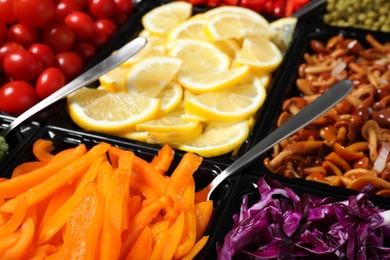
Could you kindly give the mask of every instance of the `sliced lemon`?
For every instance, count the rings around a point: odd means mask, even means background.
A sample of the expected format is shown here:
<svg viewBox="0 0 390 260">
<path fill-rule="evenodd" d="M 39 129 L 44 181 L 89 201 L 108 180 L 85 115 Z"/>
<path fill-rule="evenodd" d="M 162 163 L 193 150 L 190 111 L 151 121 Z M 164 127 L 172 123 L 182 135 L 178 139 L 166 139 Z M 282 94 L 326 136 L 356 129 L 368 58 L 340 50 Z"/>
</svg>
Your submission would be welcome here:
<svg viewBox="0 0 390 260">
<path fill-rule="evenodd" d="M 261 37 L 249 37 L 244 39 L 243 45 L 236 59 L 239 64 L 250 65 L 254 73 L 260 74 L 264 74 L 272 72 L 279 66 L 283 59 L 283 55 L 277 46 L 271 41 Z"/>
<path fill-rule="evenodd" d="M 143 132 L 135 131 L 132 130 L 124 133 L 120 133 L 119 136 L 133 140 L 146 143 L 148 138 L 148 134 L 147 132 Z"/>
<path fill-rule="evenodd" d="M 226 90 L 201 94 L 193 97 L 186 100 L 185 108 L 190 114 L 194 114 L 209 119 L 207 120 L 224 121 L 233 121 L 244 120 L 257 111 L 262 105 L 266 97 L 266 90 L 257 77 L 255 77 L 252 83 L 242 83 Z"/>
<path fill-rule="evenodd" d="M 138 93 L 150 97 L 157 97 L 160 93 L 167 85 L 172 80 L 179 70 L 182 64 L 182 60 L 177 58 L 165 56 L 166 57 L 153 57 L 145 58 L 140 61 L 133 66 L 129 71 L 125 79 L 125 86 L 128 92 Z"/>
<path fill-rule="evenodd" d="M 122 62 L 121 66 L 128 67 L 133 65 L 137 62 L 144 58 L 155 56 L 163 56 L 167 54 L 167 50 L 165 46 L 165 42 L 164 38 L 157 36 L 150 36 L 145 38 L 147 38 L 147 43 L 143 49 L 133 56 L 131 57 L 123 63 Z"/>
<path fill-rule="evenodd" d="M 186 70 L 181 70 L 178 75 L 178 79 L 183 86 L 184 87 L 193 93 L 198 94 L 212 91 L 216 91 L 228 88 L 237 84 L 248 75 L 249 71 L 249 66 L 243 66 L 241 67 L 235 68 L 227 70 L 217 71 L 212 71 L 196 73 Z"/>
<path fill-rule="evenodd" d="M 202 124 L 198 123 L 197 126 L 189 131 L 183 131 L 177 130 L 179 131 L 161 132 L 147 132 L 147 138 L 146 142 L 148 143 L 157 144 L 169 144 L 177 142 L 185 142 L 196 138 L 202 134 L 203 129 Z"/>
<path fill-rule="evenodd" d="M 124 75 L 128 72 L 128 68 L 120 66 L 119 66 L 103 75 L 98 79 L 100 84 L 102 88 L 111 92 L 119 92 L 124 91 L 124 87 L 125 79 Z"/>
<path fill-rule="evenodd" d="M 192 13 L 192 4 L 182 1 L 175 1 L 160 6 L 153 9 L 147 13 L 142 17 L 142 24 L 144 28 L 153 34 L 159 35 L 163 35 L 175 26 L 184 21 L 190 17 Z"/>
<path fill-rule="evenodd" d="M 214 44 L 229 56 L 232 60 L 236 57 L 238 53 L 241 48 L 237 40 L 233 39 L 226 39 L 228 40 L 223 40 L 214 42 Z"/>
<path fill-rule="evenodd" d="M 68 96 L 67 103 L 69 114 L 73 121 L 83 129 L 107 133 L 115 133 L 126 130 L 133 127 L 140 122 L 149 120 L 155 117 L 159 113 L 160 105 L 160 101 L 157 99 L 149 98 L 141 95 L 119 92 L 121 93 L 111 93 L 105 90 L 86 88 L 82 88 Z"/>
<path fill-rule="evenodd" d="M 236 6 L 230 6 L 226 5 L 224 6 L 220 6 L 209 10 L 204 13 L 203 12 L 203 17 L 207 19 L 212 18 L 210 17 L 216 16 L 222 14 L 236 14 L 238 15 L 250 17 L 254 19 L 261 20 L 262 20 L 262 23 L 267 24 L 268 24 L 268 22 L 264 17 L 260 15 L 256 12 L 250 9 L 242 7 Z"/>
<path fill-rule="evenodd" d="M 207 38 L 205 34 L 203 29 L 205 24 L 206 24 L 206 20 L 202 19 L 189 19 L 185 21 L 176 26 L 171 30 L 167 33 L 166 40 L 169 42 L 177 39 L 186 38 L 194 39 L 207 40 Z"/>
<path fill-rule="evenodd" d="M 268 73 L 267 73 L 265 74 L 264 74 L 260 76 L 259 75 L 259 79 L 262 85 L 267 89 L 270 87 L 272 79 L 272 74 Z"/>
<path fill-rule="evenodd" d="M 166 133 L 183 132 L 187 132 L 191 131 L 197 127 L 199 123 L 195 122 L 186 121 L 181 118 L 181 115 L 185 112 L 180 110 L 176 110 L 167 114 L 154 119 L 137 124 L 135 129 L 138 131 L 152 132 L 159 133 Z"/>
<path fill-rule="evenodd" d="M 255 16 L 250 16 L 232 13 L 222 13 L 217 15 L 209 17 L 204 28 L 205 33 L 207 37 L 214 41 L 219 40 L 223 40 L 233 38 L 238 39 L 253 35 L 262 36 L 266 38 L 271 38 L 274 32 L 267 21 L 263 17 L 258 14 Z"/>
<path fill-rule="evenodd" d="M 169 55 L 173 57 L 176 57 L 182 60 L 183 64 L 180 71 L 186 71 L 194 73 L 206 72 L 218 70 L 225 70 L 229 68 L 231 60 L 228 55 L 211 42 L 194 39 L 178 39 L 170 46 Z"/>
<path fill-rule="evenodd" d="M 198 154 L 203 157 L 213 157 L 222 155 L 231 152 L 241 146 L 246 139 L 249 133 L 249 129 L 248 124 L 246 120 L 234 123 L 226 122 L 212 122 L 206 125 L 204 132 L 198 137 L 189 141 L 185 142 L 181 144 L 176 144 L 178 149 L 186 151 L 190 151 Z"/>
<path fill-rule="evenodd" d="M 155 97 L 160 100 L 161 104 L 160 109 L 161 113 L 159 114 L 165 114 L 173 110 L 174 109 L 181 103 L 183 95 L 183 89 L 181 85 L 176 82 L 172 81 L 170 82 L 169 82 L 167 86 L 163 88 L 163 90 Z"/>
<path fill-rule="evenodd" d="M 294 17 L 285 17 L 274 21 L 270 23 L 270 26 L 274 29 L 275 33 L 272 38 L 272 39 L 282 52 L 283 53 L 286 51 L 290 44 L 293 36 L 298 19 Z"/>
</svg>

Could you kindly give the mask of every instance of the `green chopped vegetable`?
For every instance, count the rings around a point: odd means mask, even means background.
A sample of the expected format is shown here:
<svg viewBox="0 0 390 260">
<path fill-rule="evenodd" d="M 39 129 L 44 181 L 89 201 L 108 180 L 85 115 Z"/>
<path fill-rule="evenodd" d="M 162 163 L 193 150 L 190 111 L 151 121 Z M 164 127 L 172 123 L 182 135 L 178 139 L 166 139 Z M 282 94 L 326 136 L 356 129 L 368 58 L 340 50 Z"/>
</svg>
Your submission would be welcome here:
<svg viewBox="0 0 390 260">
<path fill-rule="evenodd" d="M 8 151 L 9 147 L 4 137 L 0 136 L 0 161 L 2 160 L 4 156 Z"/>
</svg>

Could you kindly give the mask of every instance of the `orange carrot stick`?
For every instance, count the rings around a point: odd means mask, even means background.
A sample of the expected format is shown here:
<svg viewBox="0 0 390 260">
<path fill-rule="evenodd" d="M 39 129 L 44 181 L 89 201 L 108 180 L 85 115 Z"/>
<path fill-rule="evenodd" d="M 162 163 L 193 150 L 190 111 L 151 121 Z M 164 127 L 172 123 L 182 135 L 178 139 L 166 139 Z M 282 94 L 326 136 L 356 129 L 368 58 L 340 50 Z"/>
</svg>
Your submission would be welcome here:
<svg viewBox="0 0 390 260">
<path fill-rule="evenodd" d="M 183 199 L 188 203 L 188 207 L 185 211 L 185 231 L 183 235 L 175 253 L 175 258 L 179 259 L 188 252 L 192 248 L 196 241 L 196 220 L 194 200 L 195 194 L 194 196 L 195 190 L 195 182 L 192 177 L 185 190 L 183 195 Z"/>
<path fill-rule="evenodd" d="M 185 211 L 181 211 L 174 224 L 168 229 L 169 231 L 168 235 L 169 243 L 166 243 L 163 251 L 162 258 L 163 259 L 173 259 L 173 258 L 181 240 L 184 231 L 185 225 Z"/>
<path fill-rule="evenodd" d="M 34 156 L 39 160 L 37 161 L 48 162 L 53 158 L 53 154 L 49 153 L 52 152 L 55 148 L 53 145 L 52 141 L 42 139 L 38 139 L 34 142 L 32 150 Z"/>
<path fill-rule="evenodd" d="M 82 144 L 73 149 L 64 151 L 58 154 L 53 158 L 51 162 L 43 167 L 8 180 L 0 183 L 0 197 L 5 198 L 12 198 L 20 194 L 37 185 L 47 179 L 55 173 L 59 171 L 75 161 L 85 154 L 87 151 L 86 146 Z M 55 159 L 59 156 L 58 160 Z"/>
<path fill-rule="evenodd" d="M 54 246 L 50 244 L 46 244 L 41 246 L 32 248 L 28 251 L 28 256 L 29 256 L 28 260 L 42 260 L 51 255 L 57 252 L 57 248 Z"/>
<path fill-rule="evenodd" d="M 14 169 L 11 175 L 11 178 L 14 178 L 20 175 L 22 175 L 28 172 L 36 170 L 43 167 L 43 166 L 47 165 L 47 162 L 43 161 L 33 161 L 29 162 L 26 162 L 19 165 Z"/>
<path fill-rule="evenodd" d="M 35 224 L 32 218 L 28 218 L 22 225 L 20 231 L 20 238 L 17 243 L 7 250 L 6 250 L 2 256 L 3 259 L 24 259 L 29 248 L 32 243 L 34 235 L 35 229 Z"/>
<path fill-rule="evenodd" d="M 191 260 L 195 258 L 195 257 L 202 249 L 206 244 L 208 240 L 209 237 L 207 236 L 203 236 L 192 248 L 185 256 L 183 256 L 182 260 Z"/>
<path fill-rule="evenodd" d="M 173 202 L 169 196 L 163 196 L 151 202 L 148 206 L 141 209 L 136 215 L 133 220 L 130 224 L 129 230 L 126 230 L 123 235 L 122 245 L 121 252 L 121 258 L 125 257 L 143 230 L 156 216 L 159 212 L 167 206 L 173 203 Z"/>
<path fill-rule="evenodd" d="M 8 222 L 4 225 L 0 227 L 0 237 L 6 235 L 4 234 L 9 234 L 15 232 L 20 226 L 21 225 L 26 213 L 27 208 L 27 204 L 26 199 L 22 198 L 18 203 L 15 208 L 15 210 L 12 214 Z"/>
<path fill-rule="evenodd" d="M 196 218 L 196 240 L 198 241 L 203 235 L 207 227 L 211 217 L 213 209 L 213 203 L 212 199 L 207 201 L 201 202 L 196 204 L 195 206 Z"/>
<path fill-rule="evenodd" d="M 9 213 L 14 210 L 18 202 L 23 197 L 27 198 L 27 203 L 28 207 L 40 201 L 46 197 L 51 195 L 59 189 L 59 188 L 80 176 L 88 167 L 91 163 L 94 158 L 104 155 L 107 151 L 110 145 L 102 142 L 96 145 L 92 148 L 85 154 L 76 160 L 42 182 L 38 184 L 14 198 L 9 200 L 3 205 L 0 207 L 0 211 Z M 21 177 L 26 176 L 26 174 L 19 176 Z"/>
<path fill-rule="evenodd" d="M 127 195 L 125 199 L 125 206 L 123 212 L 123 217 L 122 222 L 123 220 L 122 226 L 123 230 L 128 230 L 131 222 L 134 217 L 140 209 L 141 207 L 141 197 L 139 196 L 131 196 Z"/>
<path fill-rule="evenodd" d="M 171 176 L 166 186 L 165 193 L 171 196 L 174 200 L 178 200 L 182 194 L 186 187 L 188 183 L 193 177 L 193 173 L 197 170 L 200 165 L 202 161 L 202 157 L 196 155 L 193 153 L 189 152 L 184 155 L 179 164 L 174 171 Z"/>
<path fill-rule="evenodd" d="M 37 239 L 41 233 L 43 226 L 54 213 L 71 197 L 74 192 L 74 186 L 69 184 L 62 187 L 54 194 L 50 197 L 50 201 L 48 203 L 47 207 L 42 215 L 42 218 L 37 227 L 36 232 L 39 235 L 35 238 Z"/>
<path fill-rule="evenodd" d="M 22 235 L 18 232 L 19 233 L 11 233 L 1 236 L 0 237 L 0 259 L 2 259 L 2 255 L 10 248 L 18 242 L 21 236 Z"/>
<path fill-rule="evenodd" d="M 152 236 L 151 229 L 147 226 L 142 232 L 141 234 L 130 251 L 126 258 L 126 260 L 127 260 L 150 259 L 151 255 L 152 247 Z"/>
<path fill-rule="evenodd" d="M 111 164 L 106 160 L 104 160 L 100 166 L 98 172 L 98 173 L 95 179 L 95 183 L 97 184 L 99 190 L 103 197 L 106 197 L 107 192 L 109 187 L 114 170 Z"/>
<path fill-rule="evenodd" d="M 174 151 L 169 145 L 165 145 L 158 151 L 158 155 L 154 157 L 150 163 L 160 174 L 164 175 L 168 170 L 174 158 Z"/>
<path fill-rule="evenodd" d="M 103 223 L 101 235 L 100 254 L 100 259 L 116 259 L 119 257 L 121 245 L 121 239 L 123 219 L 124 201 L 129 191 L 130 176 L 132 169 L 134 153 L 130 151 L 122 151 L 118 160 L 118 168 L 115 170 L 111 180 L 110 186 L 105 199 L 104 223 Z"/>
<path fill-rule="evenodd" d="M 98 172 L 98 170 L 102 162 L 103 157 L 96 157 L 92 162 L 90 166 L 87 171 L 82 178 L 79 185 L 74 192 L 71 197 L 64 202 L 43 224 L 42 229 L 39 235 L 38 242 L 38 246 L 45 242 L 49 239 L 55 234 L 64 226 L 66 222 L 69 217 L 72 210 L 77 204 L 84 192 L 85 187 L 89 182 L 93 182 Z"/>
<path fill-rule="evenodd" d="M 90 181 L 85 187 L 81 199 L 73 209 L 66 224 L 66 230 L 64 236 L 64 243 L 59 250 L 59 251 L 49 258 L 70 259 L 95 259 L 95 251 L 99 235 L 104 218 L 104 202 L 95 183 Z"/>
<path fill-rule="evenodd" d="M 153 167 L 146 161 L 135 155 L 134 160 L 133 171 L 133 175 L 137 175 L 136 179 L 137 178 L 141 178 L 144 182 L 147 185 L 154 188 L 159 196 L 163 195 L 165 187 L 165 183 L 166 183 L 164 176 L 163 176 Z"/>
</svg>

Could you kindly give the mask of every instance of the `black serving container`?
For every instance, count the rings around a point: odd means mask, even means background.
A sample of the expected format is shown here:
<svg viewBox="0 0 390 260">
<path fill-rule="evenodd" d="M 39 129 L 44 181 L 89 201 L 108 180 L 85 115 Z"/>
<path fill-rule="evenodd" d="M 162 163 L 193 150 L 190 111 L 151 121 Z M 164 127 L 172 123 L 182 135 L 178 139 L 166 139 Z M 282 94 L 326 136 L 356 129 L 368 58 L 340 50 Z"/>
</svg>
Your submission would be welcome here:
<svg viewBox="0 0 390 260">
<path fill-rule="evenodd" d="M 97 59 L 93 64 L 96 64 L 97 60 L 101 60 L 109 55 L 114 50 L 120 47 L 137 36 L 139 32 L 143 29 L 141 19 L 144 14 L 156 7 L 171 2 L 170 0 L 143 0 L 137 7 L 136 11 L 125 26 L 124 25 L 118 33 L 117 38 L 114 37 L 113 42 Z M 57 104 L 57 107 L 50 117 L 45 122 L 45 124 L 57 126 L 73 130 L 81 131 L 88 133 L 74 123 L 71 120 L 66 110 L 66 101 L 64 100 Z M 256 124 L 252 129 L 248 137 L 236 154 L 229 153 L 217 157 L 209 158 L 217 163 L 229 164 L 253 146 L 255 143 L 254 136 L 260 131 L 259 127 L 262 125 Z M 127 139 L 129 143 L 147 148 L 158 149 L 161 145 L 143 143 L 138 141 Z M 210 9 L 209 7 L 194 6 L 193 11 L 194 14 L 203 13 Z M 293 41 L 297 40 L 301 32 L 301 23 L 299 22 L 293 38 Z M 272 75 L 274 80 L 283 76 L 279 68 Z M 256 114 L 257 121 L 261 116 L 261 110 L 268 109 L 265 105 Z M 269 89 L 278 88 L 277 84 L 272 80 Z M 88 87 L 94 87 L 98 86 L 98 82 L 94 82 Z M 183 151 L 178 150 L 177 153 L 183 156 Z M 270 21 L 276 19 L 272 17 L 267 17 Z M 285 63 L 289 62 L 288 60 L 284 60 L 281 66 Z"/>
<path fill-rule="evenodd" d="M 241 204 L 244 196 L 248 196 L 248 206 L 251 206 L 260 200 L 260 195 L 257 189 L 257 183 L 263 176 L 267 176 L 269 175 L 262 170 L 245 170 L 237 182 L 236 187 L 227 203 L 229 206 L 225 208 L 223 218 L 219 220 L 219 226 L 214 230 L 214 234 L 211 238 L 210 246 L 223 245 L 225 235 L 233 228 L 234 221 L 233 216 L 240 213 Z M 302 185 L 302 182 L 291 181 L 290 179 L 274 178 L 285 187 L 289 188 L 298 195 L 308 194 L 313 197 L 322 198 L 332 197 L 336 201 L 342 201 L 347 200 L 349 196 L 357 194 L 353 191 L 344 189 L 332 189 L 332 187 L 325 187 L 319 188 L 315 183 L 308 185 Z M 376 207 L 386 210 L 390 209 L 390 204 L 384 200 L 378 200 L 371 198 L 370 199 Z M 207 255 L 198 254 L 201 259 L 217 259 L 217 250 L 208 249 Z M 384 247 L 390 247 L 390 237 L 384 237 Z"/>
<path fill-rule="evenodd" d="M 3 173 L 6 168 L 14 166 L 14 161 L 21 157 L 18 151 L 23 148 L 25 144 L 38 130 L 40 126 L 39 123 L 33 121 L 31 122 L 27 122 L 21 125 L 15 129 L 6 137 L 6 141 L 9 147 L 8 151 L 0 162 L 0 177 L 4 177 Z M 0 132 L 4 130 L 15 118 L 11 116 L 0 114 Z"/>
<path fill-rule="evenodd" d="M 304 53 L 312 53 L 310 46 L 310 40 L 317 40 L 325 42 L 333 36 L 342 35 L 346 38 L 357 39 L 365 47 L 370 46 L 365 39 L 367 34 L 371 34 L 377 40 L 382 43 L 390 42 L 390 34 L 368 30 L 329 26 L 325 24 L 310 23 L 306 23 L 302 27 L 299 36 L 291 47 L 285 58 L 285 61 L 280 68 L 279 74 L 281 77 L 275 78 L 274 83 L 275 87 L 271 89 L 269 94 L 259 115 L 258 120 L 255 126 L 258 130 L 254 139 L 256 143 L 263 139 L 277 127 L 277 121 L 278 117 L 282 111 L 282 105 L 285 100 L 295 96 L 303 95 L 298 90 L 295 82 L 298 77 L 298 69 L 300 64 L 304 62 Z M 271 152 L 265 152 L 249 169 L 254 173 L 260 173 L 271 176 L 277 180 L 312 188 L 323 190 L 332 194 L 345 193 L 345 188 L 337 187 L 331 187 L 328 185 L 317 182 L 300 179 L 291 179 L 271 173 L 263 164 L 264 158 L 269 157 Z M 372 200 L 381 205 L 386 206 L 389 202 L 384 198 L 379 196 L 373 195 Z M 347 191 L 348 194 L 355 193 L 352 191 Z"/>
</svg>

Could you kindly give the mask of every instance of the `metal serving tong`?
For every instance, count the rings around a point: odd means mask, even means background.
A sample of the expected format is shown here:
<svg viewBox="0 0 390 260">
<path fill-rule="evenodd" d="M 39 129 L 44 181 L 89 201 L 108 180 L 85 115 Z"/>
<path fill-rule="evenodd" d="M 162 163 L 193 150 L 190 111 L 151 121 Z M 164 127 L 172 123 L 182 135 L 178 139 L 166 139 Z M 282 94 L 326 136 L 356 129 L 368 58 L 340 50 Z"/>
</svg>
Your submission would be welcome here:
<svg viewBox="0 0 390 260">
<path fill-rule="evenodd" d="M 348 80 L 344 80 L 337 83 L 311 103 L 308 105 L 282 125 L 241 156 L 211 181 L 211 183 L 202 190 L 197 192 L 197 197 L 201 199 L 209 199 L 216 188 L 228 178 L 238 173 L 242 168 L 255 160 L 265 152 L 284 139 L 288 137 L 314 120 L 323 114 L 343 99 L 351 91 L 353 86 L 352 82 Z"/>
<path fill-rule="evenodd" d="M 23 113 L 20 115 L 1 132 L 0 136 L 5 137 L 15 128 L 32 116 L 70 94 L 76 90 L 93 82 L 98 79 L 102 75 L 118 66 L 125 61 L 136 54 L 146 45 L 147 41 L 144 37 L 138 37 L 128 43 L 111 55 L 90 69 L 83 73 L 67 84 Z"/>
</svg>

